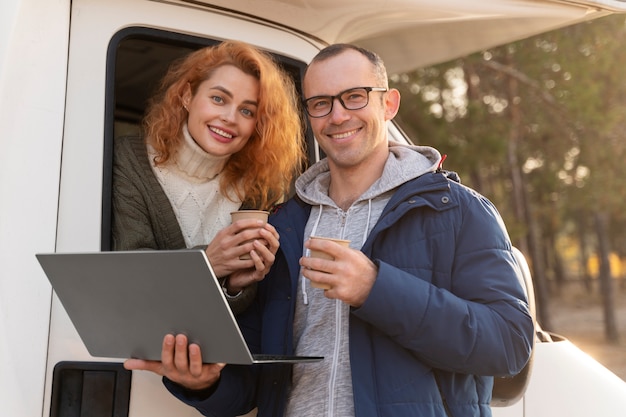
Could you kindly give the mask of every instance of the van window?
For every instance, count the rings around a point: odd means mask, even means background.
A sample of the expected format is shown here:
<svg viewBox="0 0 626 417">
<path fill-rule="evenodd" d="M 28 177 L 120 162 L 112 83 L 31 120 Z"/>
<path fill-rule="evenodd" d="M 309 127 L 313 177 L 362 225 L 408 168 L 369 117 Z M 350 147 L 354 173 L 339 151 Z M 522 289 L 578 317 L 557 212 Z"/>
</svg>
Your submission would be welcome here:
<svg viewBox="0 0 626 417">
<path fill-rule="evenodd" d="M 159 82 L 172 62 L 197 49 L 218 43 L 218 40 L 197 37 L 144 27 L 125 28 L 117 33 L 110 42 L 107 55 L 105 113 L 102 215 L 101 242 L 101 250 L 106 251 L 111 250 L 111 211 L 112 161 L 114 138 L 129 135 L 137 135 L 141 133 L 140 126 L 149 99 L 157 89 Z M 293 79 L 299 94 L 301 94 L 301 77 L 307 64 L 284 56 L 273 54 L 276 60 Z M 308 160 L 310 164 L 314 160 L 313 141 L 312 135 L 309 128 L 306 135 Z"/>
</svg>

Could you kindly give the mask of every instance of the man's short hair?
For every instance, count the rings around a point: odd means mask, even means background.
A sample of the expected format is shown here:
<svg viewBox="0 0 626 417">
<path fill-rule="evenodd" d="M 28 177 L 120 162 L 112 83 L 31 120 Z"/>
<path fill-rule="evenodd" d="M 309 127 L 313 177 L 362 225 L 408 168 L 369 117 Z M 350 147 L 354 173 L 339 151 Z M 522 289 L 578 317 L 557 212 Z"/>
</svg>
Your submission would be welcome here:
<svg viewBox="0 0 626 417">
<path fill-rule="evenodd" d="M 338 55 L 347 50 L 353 50 L 365 56 L 373 65 L 376 78 L 381 85 L 378 86 L 383 87 L 388 87 L 388 78 L 385 65 L 381 57 L 374 52 L 355 45 L 344 43 L 336 43 L 328 46 L 318 52 L 308 65 L 307 70 L 312 64 L 323 61 L 327 59 Z"/>
</svg>

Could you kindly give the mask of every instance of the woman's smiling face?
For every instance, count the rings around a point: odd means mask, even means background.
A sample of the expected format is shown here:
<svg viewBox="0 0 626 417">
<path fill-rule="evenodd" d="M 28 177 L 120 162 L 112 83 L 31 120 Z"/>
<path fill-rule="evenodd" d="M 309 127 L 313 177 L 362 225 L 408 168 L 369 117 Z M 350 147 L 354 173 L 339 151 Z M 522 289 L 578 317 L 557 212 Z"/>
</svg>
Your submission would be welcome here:
<svg viewBox="0 0 626 417">
<path fill-rule="evenodd" d="M 259 87 L 259 81 L 254 77 L 231 65 L 225 65 L 216 69 L 210 78 L 200 84 L 197 91 L 193 97 L 189 85 L 184 95 L 183 101 L 189 113 L 187 122 L 190 135 L 204 151 L 215 156 L 232 155 L 243 148 L 255 130 L 257 118 Z"/>
</svg>

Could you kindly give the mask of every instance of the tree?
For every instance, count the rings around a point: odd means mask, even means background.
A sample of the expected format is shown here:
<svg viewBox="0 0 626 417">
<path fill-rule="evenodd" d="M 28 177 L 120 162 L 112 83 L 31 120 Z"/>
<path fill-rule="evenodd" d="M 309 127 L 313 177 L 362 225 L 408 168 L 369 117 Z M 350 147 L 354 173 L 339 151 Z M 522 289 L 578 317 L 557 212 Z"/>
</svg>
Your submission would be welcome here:
<svg viewBox="0 0 626 417">
<path fill-rule="evenodd" d="M 391 77 L 392 85 L 402 90 L 403 102 L 397 120 L 417 142 L 434 146 L 448 156 L 447 167 L 459 172 L 464 181 L 490 198 L 502 213 L 514 243 L 529 257 L 536 283 L 540 321 L 549 329 L 548 298 L 551 283 L 555 286 L 563 281 L 561 261 L 557 248 L 558 239 L 566 234 L 573 241 L 579 241 L 580 252 L 585 255 L 590 242 L 594 242 L 600 259 L 607 259 L 611 246 L 626 239 L 623 230 L 608 225 L 626 223 L 623 207 L 626 167 L 621 161 L 626 154 L 626 77 L 625 18 L 618 15 L 548 33 L 443 64 Z M 611 323 L 611 288 L 604 283 L 605 323 Z M 611 329 L 607 329 L 607 337 L 613 338 Z"/>
</svg>

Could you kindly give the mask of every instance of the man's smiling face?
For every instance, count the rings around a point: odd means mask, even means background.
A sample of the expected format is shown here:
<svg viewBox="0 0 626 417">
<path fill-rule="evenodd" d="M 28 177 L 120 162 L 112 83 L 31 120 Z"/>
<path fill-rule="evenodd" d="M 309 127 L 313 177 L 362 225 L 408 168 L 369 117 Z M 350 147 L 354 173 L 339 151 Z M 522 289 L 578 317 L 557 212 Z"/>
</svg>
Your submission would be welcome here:
<svg viewBox="0 0 626 417">
<path fill-rule="evenodd" d="M 331 167 L 350 169 L 358 168 L 382 152 L 386 155 L 388 151 L 386 121 L 395 116 L 395 109 L 390 113 L 386 92 L 370 92 L 369 103 L 363 108 L 356 110 L 346 110 L 336 98 L 329 115 L 318 118 L 309 117 L 312 129 L 321 147 L 327 155 Z M 303 84 L 305 99 L 316 96 L 334 96 L 345 90 L 357 87 L 386 87 L 376 78 L 373 64 L 364 56 L 355 50 L 346 50 L 339 54 L 311 64 L 306 73 Z"/>
</svg>

